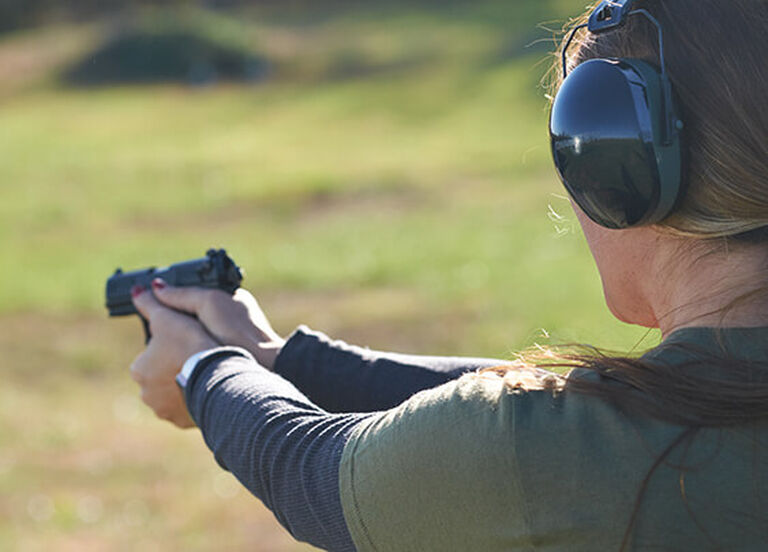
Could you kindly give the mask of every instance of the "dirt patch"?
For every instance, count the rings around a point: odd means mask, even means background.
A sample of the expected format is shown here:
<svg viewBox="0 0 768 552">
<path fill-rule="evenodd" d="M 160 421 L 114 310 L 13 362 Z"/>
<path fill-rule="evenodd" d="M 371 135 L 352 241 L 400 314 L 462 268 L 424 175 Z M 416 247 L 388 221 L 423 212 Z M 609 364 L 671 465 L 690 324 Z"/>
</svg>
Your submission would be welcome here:
<svg viewBox="0 0 768 552">
<path fill-rule="evenodd" d="M 61 68 L 84 54 L 99 40 L 99 33 L 95 27 L 82 25 L 75 28 L 65 27 L 40 33 L 33 32 L 8 39 L 0 43 L 0 95 L 9 95 L 16 93 L 47 79 Z"/>
<path fill-rule="evenodd" d="M 342 291 L 330 293 L 279 293 L 265 296 L 261 303 L 267 313 L 276 313 L 272 317 L 276 325 L 287 333 L 300 323 L 349 343 L 379 350 L 427 354 L 450 354 L 456 351 L 455 336 L 460 334 L 473 324 L 475 316 L 462 308 L 436 308 L 422 297 L 409 290 L 379 289 Z"/>
<path fill-rule="evenodd" d="M 209 228 L 222 229 L 236 227 L 253 220 L 261 220 L 282 222 L 288 219 L 304 227 L 312 226 L 336 219 L 352 216 L 357 217 L 369 215 L 394 215 L 423 208 L 434 200 L 431 192 L 417 186 L 359 186 L 332 190 L 303 190 L 293 193 L 289 191 L 255 197 L 235 198 L 224 205 L 199 212 L 188 212 L 160 217 L 153 213 L 137 215 L 121 221 L 120 226 L 130 229 L 151 227 L 156 232 L 168 231 L 175 232 L 180 228 Z"/>
</svg>

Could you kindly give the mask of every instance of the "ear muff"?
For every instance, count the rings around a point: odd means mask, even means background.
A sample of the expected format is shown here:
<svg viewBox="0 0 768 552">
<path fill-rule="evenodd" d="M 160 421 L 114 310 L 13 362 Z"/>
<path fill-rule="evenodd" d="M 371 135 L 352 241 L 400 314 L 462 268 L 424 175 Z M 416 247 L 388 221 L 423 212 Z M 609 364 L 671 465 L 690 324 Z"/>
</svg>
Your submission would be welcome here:
<svg viewBox="0 0 768 552">
<path fill-rule="evenodd" d="M 682 196 L 681 167 L 681 152 L 677 112 L 671 94 L 664 91 L 665 79 L 659 70 L 650 64 L 636 59 L 593 59 L 578 65 L 564 80 L 553 104 L 550 119 L 550 133 L 553 157 L 561 179 L 573 199 L 592 220 L 605 227 L 616 229 L 660 222 L 671 213 Z"/>
</svg>

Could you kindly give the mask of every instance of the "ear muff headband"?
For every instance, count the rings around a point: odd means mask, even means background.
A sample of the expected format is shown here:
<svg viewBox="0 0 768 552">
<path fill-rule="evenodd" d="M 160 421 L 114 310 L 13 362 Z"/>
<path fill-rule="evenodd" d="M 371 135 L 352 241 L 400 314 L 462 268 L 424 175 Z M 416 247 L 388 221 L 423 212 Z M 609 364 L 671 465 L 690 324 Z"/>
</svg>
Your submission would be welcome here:
<svg viewBox="0 0 768 552">
<path fill-rule="evenodd" d="M 554 160 L 562 181 L 573 199 L 592 220 L 608 228 L 622 228 L 659 222 L 672 212 L 682 196 L 680 132 L 682 124 L 678 118 L 671 87 L 664 64 L 662 30 L 655 18 L 644 10 L 631 10 L 631 0 L 607 1 L 601 3 L 590 17 L 590 23 L 574 28 L 563 52 L 563 70 L 566 77 L 553 104 L 550 120 L 550 134 Z M 582 63 L 567 75 L 566 53 L 577 30 L 587 26 L 592 33 L 606 32 L 623 24 L 629 16 L 641 13 L 656 26 L 659 32 L 661 70 L 637 59 L 597 59 Z"/>
</svg>

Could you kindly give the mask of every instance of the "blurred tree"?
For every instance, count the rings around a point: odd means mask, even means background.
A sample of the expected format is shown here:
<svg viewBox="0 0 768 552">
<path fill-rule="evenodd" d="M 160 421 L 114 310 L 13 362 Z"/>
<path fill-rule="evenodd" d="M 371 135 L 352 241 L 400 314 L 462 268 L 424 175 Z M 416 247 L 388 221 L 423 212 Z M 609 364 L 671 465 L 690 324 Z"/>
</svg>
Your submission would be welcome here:
<svg viewBox="0 0 768 552">
<path fill-rule="evenodd" d="M 81 86 L 163 82 L 180 82 L 194 85 L 207 84 L 224 80 L 257 82 L 269 76 L 270 63 L 255 51 L 250 35 L 237 19 L 214 13 L 210 10 L 193 7 L 178 6 L 174 8 L 160 8 L 127 17 L 107 35 L 104 42 L 61 74 L 65 83 Z"/>
</svg>

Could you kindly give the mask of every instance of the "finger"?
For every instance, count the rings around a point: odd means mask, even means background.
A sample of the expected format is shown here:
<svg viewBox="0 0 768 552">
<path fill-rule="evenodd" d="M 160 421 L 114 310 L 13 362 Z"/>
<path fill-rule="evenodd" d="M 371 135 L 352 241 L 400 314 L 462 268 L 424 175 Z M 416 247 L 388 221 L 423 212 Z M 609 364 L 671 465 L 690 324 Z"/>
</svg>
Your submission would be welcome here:
<svg viewBox="0 0 768 552">
<path fill-rule="evenodd" d="M 160 278 L 156 278 L 152 283 L 153 290 L 159 302 L 168 307 L 195 315 L 199 314 L 211 290 L 197 287 L 176 287 L 168 284 Z"/>
<path fill-rule="evenodd" d="M 144 364 L 145 353 L 140 354 L 130 366 L 130 375 L 133 380 L 140 385 L 144 384 L 145 379 Z"/>
<path fill-rule="evenodd" d="M 136 308 L 143 317 L 151 321 L 154 316 L 156 316 L 166 308 L 158 302 L 154 295 L 141 286 L 134 286 L 131 292 L 133 303 Z"/>
<path fill-rule="evenodd" d="M 150 383 L 150 379 L 152 372 L 153 359 L 156 354 L 154 350 L 154 346 L 151 342 L 145 351 L 144 351 L 136 357 L 130 367 L 129 371 L 131 379 L 138 384 L 142 388 Z"/>
</svg>

